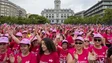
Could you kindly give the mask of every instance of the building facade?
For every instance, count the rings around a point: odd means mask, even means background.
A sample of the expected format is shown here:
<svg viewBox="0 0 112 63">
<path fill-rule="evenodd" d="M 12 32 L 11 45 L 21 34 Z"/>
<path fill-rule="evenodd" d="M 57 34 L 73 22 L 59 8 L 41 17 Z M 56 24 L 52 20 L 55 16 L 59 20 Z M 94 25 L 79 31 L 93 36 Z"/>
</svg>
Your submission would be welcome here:
<svg viewBox="0 0 112 63">
<path fill-rule="evenodd" d="M 102 0 L 100 1 L 96 4 L 84 12 L 84 15 L 87 16 L 93 16 L 97 14 L 102 16 L 104 14 L 104 10 L 108 8 L 112 9 L 112 0 Z"/>
<path fill-rule="evenodd" d="M 75 13 L 75 16 L 79 16 L 83 18 L 84 16 L 85 11 L 83 11 Z"/>
<path fill-rule="evenodd" d="M 54 4 L 54 9 L 44 9 L 41 13 L 41 15 L 49 19 L 52 25 L 53 24 L 60 24 L 65 22 L 63 21 L 69 17 L 69 16 L 73 16 L 74 15 L 74 11 L 70 9 L 61 9 L 61 1 L 59 0 L 55 0 L 54 2 L 55 6 Z"/>
<path fill-rule="evenodd" d="M 7 0 L 0 0 L 0 16 L 9 16 L 13 17 L 11 16 L 20 17 L 26 17 L 26 11 L 22 8 L 15 4 Z"/>
</svg>

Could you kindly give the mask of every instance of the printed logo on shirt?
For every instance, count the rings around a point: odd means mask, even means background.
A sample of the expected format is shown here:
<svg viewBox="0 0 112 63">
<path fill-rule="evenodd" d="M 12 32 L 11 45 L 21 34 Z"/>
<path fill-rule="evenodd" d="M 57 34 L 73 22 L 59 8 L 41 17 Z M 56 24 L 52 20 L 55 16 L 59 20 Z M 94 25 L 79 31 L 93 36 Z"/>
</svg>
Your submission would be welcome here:
<svg viewBox="0 0 112 63">
<path fill-rule="evenodd" d="M 112 43 L 112 42 L 111 38 L 107 38 L 108 42 Z"/>
<path fill-rule="evenodd" d="M 105 54 L 105 52 L 102 53 Z"/>
<path fill-rule="evenodd" d="M 86 58 L 85 56 L 84 60 L 88 59 Z"/>
<path fill-rule="evenodd" d="M 49 62 L 53 62 L 53 60 L 51 59 L 49 59 Z"/>
<path fill-rule="evenodd" d="M 87 61 L 78 61 L 75 63 L 87 63 Z"/>
<path fill-rule="evenodd" d="M 0 56 L 0 60 L 2 58 L 1 54 Z"/>
<path fill-rule="evenodd" d="M 36 49 L 37 52 L 39 49 Z"/>
<path fill-rule="evenodd" d="M 49 63 L 47 62 L 39 61 L 41 62 L 39 63 Z"/>
<path fill-rule="evenodd" d="M 30 61 L 26 61 L 25 63 L 30 63 Z"/>
<path fill-rule="evenodd" d="M 105 63 L 105 59 L 103 58 L 99 58 L 97 61 L 97 63 Z"/>
</svg>

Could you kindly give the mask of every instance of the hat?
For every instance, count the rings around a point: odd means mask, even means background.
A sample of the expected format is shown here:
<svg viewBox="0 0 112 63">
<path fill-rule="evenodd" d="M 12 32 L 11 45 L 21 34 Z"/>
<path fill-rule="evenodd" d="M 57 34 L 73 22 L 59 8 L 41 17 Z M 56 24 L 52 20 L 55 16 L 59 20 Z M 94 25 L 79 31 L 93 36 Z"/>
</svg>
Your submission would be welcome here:
<svg viewBox="0 0 112 63">
<path fill-rule="evenodd" d="M 18 36 L 22 37 L 22 33 L 21 32 L 17 32 L 16 35 L 17 36 Z"/>
<path fill-rule="evenodd" d="M 32 30 L 32 28 L 30 28 L 27 30 Z"/>
<path fill-rule="evenodd" d="M 27 33 L 27 31 L 23 31 L 22 33 Z"/>
<path fill-rule="evenodd" d="M 84 38 L 84 40 L 89 40 L 89 38 Z"/>
<path fill-rule="evenodd" d="M 32 42 L 38 39 L 36 38 L 38 37 L 34 37 L 34 40 L 33 38 Z"/>
<path fill-rule="evenodd" d="M 94 38 L 102 38 L 103 36 L 101 34 L 97 33 L 98 34 L 94 34 Z"/>
<path fill-rule="evenodd" d="M 53 31 L 52 29 L 52 32 L 56 32 L 55 28 Z"/>
<path fill-rule="evenodd" d="M 80 36 L 76 38 L 75 41 L 78 40 L 84 41 L 83 37 L 80 37 Z"/>
<path fill-rule="evenodd" d="M 63 40 L 62 43 L 68 43 L 68 40 Z"/>
<path fill-rule="evenodd" d="M 54 29 L 50 28 L 50 32 L 51 31 Z"/>
<path fill-rule="evenodd" d="M 6 33 L 6 34 L 3 35 L 6 37 L 8 37 L 10 35 Z"/>
<path fill-rule="evenodd" d="M 30 45 L 31 44 L 29 39 L 28 39 L 25 38 L 21 40 L 20 44 L 29 44 Z"/>
<path fill-rule="evenodd" d="M 46 33 L 44 30 L 41 32 L 45 34 Z"/>
<path fill-rule="evenodd" d="M 10 40 L 6 37 L 0 37 L 0 43 L 8 43 L 9 41 Z"/>
<path fill-rule="evenodd" d="M 77 35 L 79 34 L 79 31 L 75 31 L 74 34 Z"/>
<path fill-rule="evenodd" d="M 78 36 L 79 35 L 81 35 L 85 32 L 79 32 Z"/>
</svg>

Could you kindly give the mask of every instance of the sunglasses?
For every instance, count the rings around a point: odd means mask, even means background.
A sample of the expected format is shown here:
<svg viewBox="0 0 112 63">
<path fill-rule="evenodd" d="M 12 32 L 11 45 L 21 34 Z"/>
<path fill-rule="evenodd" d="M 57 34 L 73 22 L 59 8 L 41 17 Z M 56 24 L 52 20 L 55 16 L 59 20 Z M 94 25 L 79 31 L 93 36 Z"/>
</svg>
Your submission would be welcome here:
<svg viewBox="0 0 112 63">
<path fill-rule="evenodd" d="M 79 44 L 80 45 L 84 43 L 80 42 L 75 42 L 75 44 Z"/>
<path fill-rule="evenodd" d="M 0 43 L 0 45 L 6 45 L 6 43 Z"/>
<path fill-rule="evenodd" d="M 96 41 L 101 42 L 101 39 L 94 39 L 95 42 L 98 42 Z"/>
<path fill-rule="evenodd" d="M 85 40 L 84 42 L 90 42 L 86 40 Z"/>
</svg>

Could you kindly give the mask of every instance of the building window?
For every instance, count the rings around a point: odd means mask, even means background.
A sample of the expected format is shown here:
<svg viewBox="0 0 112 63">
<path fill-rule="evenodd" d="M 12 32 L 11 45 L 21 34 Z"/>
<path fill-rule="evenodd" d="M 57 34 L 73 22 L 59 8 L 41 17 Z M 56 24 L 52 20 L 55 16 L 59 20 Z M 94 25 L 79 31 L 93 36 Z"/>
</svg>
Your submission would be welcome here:
<svg viewBox="0 0 112 63">
<path fill-rule="evenodd" d="M 66 18 L 66 14 L 64 14 L 64 18 Z"/>
<path fill-rule="evenodd" d="M 61 23 L 63 23 L 63 20 L 61 20 Z"/>
<path fill-rule="evenodd" d="M 51 16 L 48 17 L 51 18 Z"/>
<path fill-rule="evenodd" d="M 48 18 L 48 16 L 45 17 Z"/>
<path fill-rule="evenodd" d="M 54 16 L 51 17 L 54 18 Z"/>
<path fill-rule="evenodd" d="M 63 18 L 63 15 L 60 17 Z"/>
<path fill-rule="evenodd" d="M 51 21 L 54 22 L 54 20 Z"/>
</svg>

